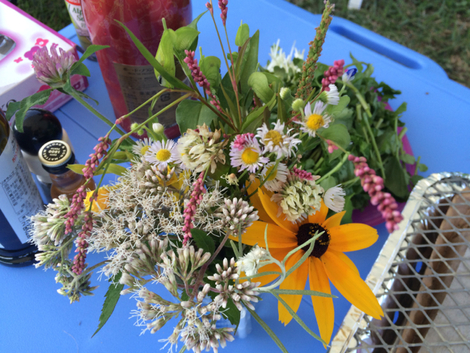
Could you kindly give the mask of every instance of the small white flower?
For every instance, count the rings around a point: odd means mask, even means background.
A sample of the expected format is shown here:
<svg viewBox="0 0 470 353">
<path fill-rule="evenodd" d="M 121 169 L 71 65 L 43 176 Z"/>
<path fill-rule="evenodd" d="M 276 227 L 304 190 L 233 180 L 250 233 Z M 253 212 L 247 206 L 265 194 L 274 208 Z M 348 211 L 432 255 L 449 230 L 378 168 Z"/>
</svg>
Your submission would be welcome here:
<svg viewBox="0 0 470 353">
<path fill-rule="evenodd" d="M 330 90 L 328 91 L 324 91 L 324 93 L 326 96 L 326 104 L 334 105 L 338 105 L 340 98 L 338 90 L 336 86 L 337 85 L 331 84 L 328 86 Z"/>
<path fill-rule="evenodd" d="M 284 131 L 284 124 L 279 120 L 274 124 L 274 129 L 268 130 L 266 124 L 264 124 L 259 128 L 258 127 L 256 138 L 257 136 L 265 147 L 265 152 L 273 152 L 277 153 L 277 158 L 288 157 L 295 154 L 295 149 L 297 144 L 301 143 L 301 140 L 294 138 L 298 135 L 296 134 L 289 136 L 289 134 L 293 129 L 289 129 L 285 135 Z"/>
<path fill-rule="evenodd" d="M 149 149 L 152 143 L 152 141 L 148 138 L 144 138 L 146 139 L 136 141 L 136 146 L 135 144 L 132 148 L 132 152 L 143 157 Z"/>
<path fill-rule="evenodd" d="M 294 73 L 302 71 L 298 66 L 293 63 L 293 58 L 303 59 L 305 50 L 301 52 L 295 48 L 295 41 L 292 47 L 290 54 L 287 57 L 286 54 L 279 45 L 280 41 L 279 39 L 276 44 L 272 46 L 270 54 L 271 60 L 269 64 L 266 68 L 268 71 L 273 72 L 275 67 L 278 67 L 285 70 L 288 73 L 290 69 Z"/>
<path fill-rule="evenodd" d="M 247 169 L 249 172 L 254 173 L 261 167 L 270 160 L 266 157 L 261 156 L 263 153 L 256 138 L 246 137 L 246 142 L 242 149 L 234 148 L 234 142 L 232 142 L 230 153 L 231 161 L 231 165 L 234 167 L 240 167 L 240 171 Z"/>
<path fill-rule="evenodd" d="M 310 101 L 305 107 L 303 120 L 299 122 L 297 121 L 295 122 L 301 125 L 301 131 L 309 134 L 309 136 L 314 137 L 317 130 L 321 128 L 327 128 L 331 122 L 331 118 L 328 114 L 324 113 L 326 106 L 322 101 L 316 101 L 314 109 L 312 113 Z"/>
<path fill-rule="evenodd" d="M 268 190 L 275 192 L 279 191 L 283 186 L 287 179 L 288 174 L 288 170 L 286 165 L 280 162 L 277 167 L 273 172 L 273 169 L 277 163 L 273 162 L 269 163 L 263 168 L 262 173 L 263 179 L 267 179 L 264 185 Z"/>
<path fill-rule="evenodd" d="M 327 207 L 335 212 L 341 212 L 344 208 L 345 201 L 344 197 L 345 195 L 345 191 L 341 188 L 341 184 L 331 188 L 326 191 L 324 195 L 324 202 Z"/>
<path fill-rule="evenodd" d="M 144 157 L 145 160 L 156 165 L 160 171 L 164 171 L 168 167 L 169 163 L 178 164 L 181 162 L 179 156 L 176 146 L 175 142 L 171 140 L 167 140 L 166 142 L 157 141 L 152 144 L 145 154 Z"/>
<path fill-rule="evenodd" d="M 257 244 L 244 256 L 239 258 L 236 264 L 239 275 L 243 270 L 247 276 L 252 276 L 257 273 L 260 262 L 267 259 L 268 255 L 267 251 L 265 249 L 261 248 Z"/>
</svg>

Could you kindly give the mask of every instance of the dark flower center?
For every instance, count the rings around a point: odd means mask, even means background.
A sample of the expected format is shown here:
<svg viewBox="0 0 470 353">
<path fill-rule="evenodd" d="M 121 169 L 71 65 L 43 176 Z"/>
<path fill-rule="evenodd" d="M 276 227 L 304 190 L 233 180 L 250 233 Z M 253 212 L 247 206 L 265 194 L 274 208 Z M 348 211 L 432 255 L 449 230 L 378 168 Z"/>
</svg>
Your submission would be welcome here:
<svg viewBox="0 0 470 353">
<path fill-rule="evenodd" d="M 299 247 L 308 241 L 315 236 L 315 234 L 323 232 L 316 240 L 314 246 L 313 250 L 310 256 L 313 256 L 319 258 L 326 252 L 330 243 L 330 235 L 326 229 L 319 224 L 315 223 L 307 223 L 300 226 L 297 235 L 298 243 Z M 304 249 L 302 249 L 306 251 L 308 249 L 309 245 L 306 245 Z"/>
</svg>

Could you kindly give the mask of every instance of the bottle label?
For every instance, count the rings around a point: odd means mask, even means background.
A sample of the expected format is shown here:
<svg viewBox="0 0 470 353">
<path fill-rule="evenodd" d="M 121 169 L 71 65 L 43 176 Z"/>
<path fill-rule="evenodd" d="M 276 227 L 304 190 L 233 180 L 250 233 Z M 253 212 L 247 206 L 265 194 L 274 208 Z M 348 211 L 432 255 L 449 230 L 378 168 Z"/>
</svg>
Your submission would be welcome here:
<svg viewBox="0 0 470 353">
<path fill-rule="evenodd" d="M 82 36 L 89 37 L 89 34 L 83 14 L 81 4 L 81 0 L 65 0 L 67 8 L 73 24 L 76 30 L 77 35 Z"/>
<path fill-rule="evenodd" d="M 30 217 L 34 215 L 43 209 L 43 203 L 38 190 L 30 173 L 12 133 L 10 133 L 9 139 L 5 148 L 0 156 L 0 206 L 1 210 L 22 243 L 28 242 L 30 227 Z"/>
<path fill-rule="evenodd" d="M 131 112 L 160 91 L 165 88 L 158 81 L 156 77 L 154 68 L 150 65 L 141 66 L 139 65 L 129 65 L 118 63 L 114 63 L 114 67 L 116 71 L 128 112 Z M 177 99 L 181 97 L 181 93 L 175 92 L 162 94 L 156 103 L 152 112 L 156 113 Z M 168 128 L 176 124 L 176 105 L 158 116 L 159 123 Z M 149 111 L 150 103 L 131 115 L 131 120 L 137 123 L 141 123 L 149 118 Z"/>
</svg>

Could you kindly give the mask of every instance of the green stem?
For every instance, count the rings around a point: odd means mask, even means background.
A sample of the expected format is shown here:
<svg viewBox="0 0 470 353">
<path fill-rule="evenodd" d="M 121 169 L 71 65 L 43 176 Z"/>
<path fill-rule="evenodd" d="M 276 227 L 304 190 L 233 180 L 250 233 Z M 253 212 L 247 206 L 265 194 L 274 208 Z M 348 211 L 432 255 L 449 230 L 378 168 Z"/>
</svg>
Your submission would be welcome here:
<svg viewBox="0 0 470 353">
<path fill-rule="evenodd" d="M 379 163 L 379 167 L 381 171 L 384 182 L 385 180 L 385 172 L 384 170 L 382 158 L 377 145 L 375 139 L 374 135 L 368 121 L 368 118 L 364 116 L 363 115 L 363 120 L 368 131 L 370 135 L 372 144 L 377 158 Z"/>
<path fill-rule="evenodd" d="M 343 157 L 341 161 L 332 169 L 326 174 L 324 175 L 319 179 L 315 182 L 318 184 L 333 174 L 340 169 L 342 165 L 346 162 L 347 158 L 348 158 L 349 152 L 346 152 Z"/>
<path fill-rule="evenodd" d="M 117 127 L 117 125 L 113 123 L 94 108 L 84 100 L 77 94 L 75 90 L 72 89 L 70 93 L 73 98 L 74 98 L 105 123 L 108 125 L 122 136 L 125 135 L 123 131 Z"/>
<path fill-rule="evenodd" d="M 341 184 L 344 190 L 345 189 L 353 185 L 359 181 L 360 181 L 360 177 L 356 177 L 356 178 L 351 179 L 343 183 L 341 183 Z"/>
<path fill-rule="evenodd" d="M 241 110 L 239 100 L 239 94 L 236 80 L 235 65 L 234 67 L 233 57 L 231 49 L 226 26 L 224 26 L 226 38 L 230 56 L 232 71 L 232 79 L 233 77 L 232 84 L 236 96 L 239 118 L 239 123 L 241 127 L 242 125 L 242 121 Z"/>
</svg>

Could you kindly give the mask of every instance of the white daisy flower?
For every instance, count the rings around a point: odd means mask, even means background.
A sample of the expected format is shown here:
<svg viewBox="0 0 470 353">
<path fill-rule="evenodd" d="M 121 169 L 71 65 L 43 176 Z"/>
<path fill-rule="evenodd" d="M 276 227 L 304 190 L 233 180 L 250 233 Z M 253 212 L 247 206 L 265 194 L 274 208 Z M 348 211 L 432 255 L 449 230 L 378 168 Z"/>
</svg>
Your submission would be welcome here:
<svg viewBox="0 0 470 353">
<path fill-rule="evenodd" d="M 316 101 L 314 109 L 312 113 L 310 101 L 305 107 L 303 120 L 299 122 L 295 122 L 301 125 L 301 131 L 308 133 L 310 137 L 315 137 L 316 131 L 321 128 L 327 128 L 331 122 L 331 118 L 327 113 L 323 113 L 327 105 L 320 101 Z"/>
<path fill-rule="evenodd" d="M 324 103 L 332 105 L 338 105 L 340 98 L 338 90 L 336 86 L 337 85 L 331 84 L 327 87 L 329 87 L 329 91 L 324 91 L 323 93 L 325 94 L 326 98 L 325 97 L 326 102 Z"/>
<path fill-rule="evenodd" d="M 326 191 L 323 198 L 324 202 L 327 207 L 335 212 L 341 212 L 344 208 L 345 201 L 344 196 L 346 195 L 344 190 L 341 188 L 341 184 L 331 188 Z"/>
<path fill-rule="evenodd" d="M 241 149 L 234 146 L 235 141 L 232 142 L 230 154 L 231 160 L 231 165 L 234 167 L 240 167 L 240 171 L 247 169 L 249 172 L 254 173 L 261 167 L 270 160 L 266 157 L 261 156 L 263 153 L 256 138 L 245 136 L 245 142 Z"/>
<path fill-rule="evenodd" d="M 148 138 L 147 138 L 140 140 L 136 141 L 136 146 L 135 144 L 132 148 L 132 152 L 136 154 L 137 155 L 141 155 L 139 156 L 143 157 L 149 149 L 152 143 L 152 141 Z"/>
<path fill-rule="evenodd" d="M 165 142 L 157 141 L 152 144 L 144 156 L 145 160 L 156 165 L 160 171 L 166 170 L 169 164 L 169 163 L 178 164 L 181 162 L 176 148 L 177 144 L 172 140 L 168 140 Z"/>
<path fill-rule="evenodd" d="M 259 129 L 258 127 L 256 138 L 257 136 L 265 147 L 265 152 L 273 152 L 277 153 L 277 158 L 288 157 L 295 154 L 295 149 L 297 144 L 301 143 L 301 140 L 294 138 L 298 135 L 296 134 L 289 136 L 289 134 L 293 129 L 289 129 L 285 135 L 284 132 L 284 123 L 281 123 L 279 119 L 274 125 L 274 129 L 268 130 L 266 124 L 263 124 Z"/>
<path fill-rule="evenodd" d="M 280 191 L 284 184 L 287 180 L 288 172 L 287 166 L 280 162 L 275 170 L 274 168 L 276 164 L 275 162 L 268 163 L 263 169 L 262 172 L 263 179 L 267 179 L 264 185 L 268 190 L 275 192 Z"/>
</svg>

